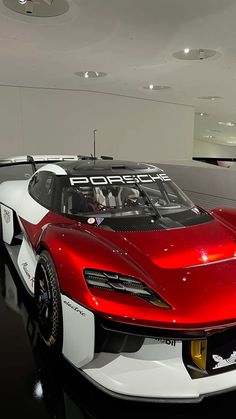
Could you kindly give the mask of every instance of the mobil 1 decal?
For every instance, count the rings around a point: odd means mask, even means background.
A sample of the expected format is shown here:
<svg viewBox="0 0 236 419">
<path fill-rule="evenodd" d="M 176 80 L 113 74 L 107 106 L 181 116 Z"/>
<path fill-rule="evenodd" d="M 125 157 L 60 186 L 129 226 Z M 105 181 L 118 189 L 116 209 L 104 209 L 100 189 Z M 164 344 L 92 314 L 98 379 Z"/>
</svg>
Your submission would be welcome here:
<svg viewBox="0 0 236 419">
<path fill-rule="evenodd" d="M 167 174 L 163 173 L 156 173 L 152 174 L 148 174 L 122 175 L 100 176 L 95 176 L 69 177 L 71 186 L 78 185 L 90 184 L 99 186 L 102 185 L 117 184 L 117 185 L 138 183 L 142 184 L 147 183 L 154 183 L 159 180 L 163 182 L 172 181 Z"/>
</svg>

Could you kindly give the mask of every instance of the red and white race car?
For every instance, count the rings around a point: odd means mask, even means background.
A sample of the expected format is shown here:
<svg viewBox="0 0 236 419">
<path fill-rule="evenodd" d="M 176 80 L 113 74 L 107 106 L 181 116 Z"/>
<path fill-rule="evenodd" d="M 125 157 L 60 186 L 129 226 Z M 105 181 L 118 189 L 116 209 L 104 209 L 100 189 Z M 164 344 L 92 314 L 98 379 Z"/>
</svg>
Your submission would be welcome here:
<svg viewBox="0 0 236 419">
<path fill-rule="evenodd" d="M 236 389 L 236 209 L 215 209 L 209 212 L 196 206 L 171 180 L 167 174 L 153 164 L 108 159 L 71 156 L 46 158 L 29 158 L 35 172 L 26 180 L 5 180 L 0 184 L 1 238 L 28 292 L 34 297 L 36 314 L 41 335 L 46 344 L 58 352 L 103 390 L 119 397 L 163 401 L 199 401 L 206 395 Z M 11 158 L 0 162 L 1 167 L 17 167 L 25 164 L 24 158 Z"/>
</svg>

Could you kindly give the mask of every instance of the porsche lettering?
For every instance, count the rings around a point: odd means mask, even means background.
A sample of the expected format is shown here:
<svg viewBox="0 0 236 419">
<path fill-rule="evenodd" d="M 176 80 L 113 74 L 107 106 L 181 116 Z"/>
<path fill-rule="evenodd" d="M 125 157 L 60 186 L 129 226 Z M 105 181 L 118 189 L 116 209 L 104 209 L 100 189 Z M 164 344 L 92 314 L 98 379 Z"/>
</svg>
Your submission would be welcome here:
<svg viewBox="0 0 236 419">
<path fill-rule="evenodd" d="M 85 176 L 81 177 L 70 177 L 70 184 L 73 186 L 79 184 L 105 185 L 110 184 L 120 184 L 143 183 L 155 183 L 158 179 L 164 182 L 172 180 L 164 173 L 157 173 L 152 175 L 150 174 L 125 175 L 103 176 L 93 176 L 89 177 Z"/>
</svg>

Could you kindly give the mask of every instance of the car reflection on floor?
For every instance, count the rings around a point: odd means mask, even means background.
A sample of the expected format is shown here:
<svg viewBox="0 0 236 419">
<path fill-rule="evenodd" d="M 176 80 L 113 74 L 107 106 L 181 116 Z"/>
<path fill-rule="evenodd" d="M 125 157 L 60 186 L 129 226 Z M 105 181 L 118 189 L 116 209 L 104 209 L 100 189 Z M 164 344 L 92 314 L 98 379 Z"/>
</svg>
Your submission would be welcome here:
<svg viewBox="0 0 236 419">
<path fill-rule="evenodd" d="M 96 388 L 62 357 L 55 359 L 44 345 L 38 333 L 37 325 L 34 319 L 34 309 L 33 300 L 25 291 L 20 279 L 5 252 L 1 251 L 0 268 L 0 334 L 1 338 L 0 353 L 0 398 L 1 402 L 0 415 L 9 419 L 20 417 L 39 419 L 82 419 L 93 418 L 106 419 L 143 417 L 152 418 L 162 415 L 166 418 L 186 418 L 193 415 L 221 417 L 234 408 L 236 391 L 204 399 L 201 403 L 193 404 L 183 404 L 145 403 L 126 401 L 112 398 Z M 2 412 L 8 412 L 4 416 Z"/>
<path fill-rule="evenodd" d="M 94 417 L 82 411 L 79 405 L 73 402 L 61 385 L 63 381 L 63 375 L 65 364 L 62 359 L 52 359 L 51 355 L 41 340 L 34 318 L 33 301 L 25 291 L 10 261 L 5 257 L 0 259 L 0 332 L 2 338 L 0 348 L 1 365 L 0 386 L 0 398 L 1 402 L 0 417 L 2 411 L 7 412 L 6 418 L 17 418 L 19 415 L 26 418 L 43 419 L 55 418 L 59 419 L 74 418 L 82 419 Z M 76 401 L 80 402 L 79 396 Z M 79 386 L 77 392 L 80 393 Z"/>
</svg>

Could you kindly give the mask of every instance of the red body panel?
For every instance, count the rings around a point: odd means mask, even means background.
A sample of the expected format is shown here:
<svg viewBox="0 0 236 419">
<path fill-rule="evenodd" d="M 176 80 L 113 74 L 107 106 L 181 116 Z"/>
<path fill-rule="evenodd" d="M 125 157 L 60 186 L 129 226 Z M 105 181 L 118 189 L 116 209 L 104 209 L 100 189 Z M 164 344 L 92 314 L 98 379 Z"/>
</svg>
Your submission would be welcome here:
<svg viewBox="0 0 236 419">
<path fill-rule="evenodd" d="M 114 320 L 141 325 L 172 329 L 191 330 L 196 329 L 203 330 L 231 325 L 236 322 L 236 235 L 233 229 L 216 220 L 195 226 L 169 230 L 140 232 L 117 232 L 107 231 L 97 227 L 90 226 L 53 213 L 49 213 L 37 226 L 22 220 L 33 246 L 37 251 L 38 245 L 43 246 L 49 250 L 54 260 L 62 291 L 96 313 Z M 127 275 L 132 276 L 144 282 L 170 304 L 171 308 L 158 308 L 139 298 L 131 295 L 95 289 L 88 289 L 83 274 L 83 268 L 92 268 L 121 273 Z M 236 210 L 231 216 L 230 226 L 236 225 Z M 49 224 L 45 229 L 41 230 L 45 224 Z"/>
</svg>

